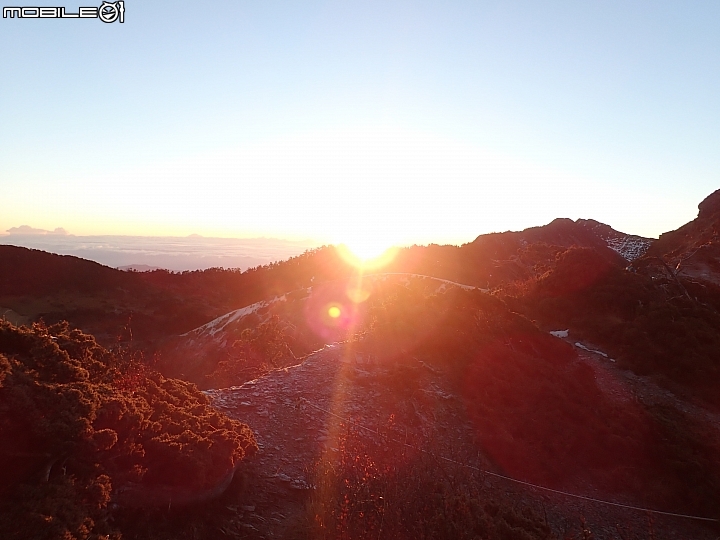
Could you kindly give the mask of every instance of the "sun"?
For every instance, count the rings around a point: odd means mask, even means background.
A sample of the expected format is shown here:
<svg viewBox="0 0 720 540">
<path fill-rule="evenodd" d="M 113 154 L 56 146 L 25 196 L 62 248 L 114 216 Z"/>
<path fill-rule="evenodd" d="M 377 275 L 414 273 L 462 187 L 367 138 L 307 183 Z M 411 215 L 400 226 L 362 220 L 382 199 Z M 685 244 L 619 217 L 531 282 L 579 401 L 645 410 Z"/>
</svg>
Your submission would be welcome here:
<svg viewBox="0 0 720 540">
<path fill-rule="evenodd" d="M 380 241 L 375 241 L 365 239 L 361 240 L 353 240 L 348 242 L 344 242 L 344 245 L 355 255 L 359 258 L 364 260 L 368 260 L 376 258 L 383 254 L 390 246 Z"/>
<path fill-rule="evenodd" d="M 355 240 L 351 241 L 347 241 L 335 247 L 342 258 L 342 259 L 354 266 L 363 270 L 370 270 L 380 268 L 390 263 L 395 257 L 398 251 L 398 247 L 390 246 L 385 242 L 369 240 Z"/>
</svg>

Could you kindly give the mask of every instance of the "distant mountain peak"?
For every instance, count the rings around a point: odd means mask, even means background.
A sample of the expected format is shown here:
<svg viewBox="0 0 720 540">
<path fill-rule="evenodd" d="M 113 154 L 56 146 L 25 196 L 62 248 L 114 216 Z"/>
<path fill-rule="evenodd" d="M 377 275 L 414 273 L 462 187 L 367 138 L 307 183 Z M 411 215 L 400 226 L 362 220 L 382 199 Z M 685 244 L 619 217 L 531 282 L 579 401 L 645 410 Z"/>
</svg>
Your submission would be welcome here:
<svg viewBox="0 0 720 540">
<path fill-rule="evenodd" d="M 541 242 L 550 245 L 565 247 L 578 246 L 576 247 L 609 248 L 622 256 L 626 261 L 630 262 L 640 257 L 646 253 L 653 241 L 652 239 L 641 237 L 620 232 L 605 224 L 592 219 L 582 219 L 574 220 L 567 218 L 556 218 L 547 225 L 529 228 L 518 232 L 509 232 L 480 235 L 473 243 L 478 246 L 486 245 L 490 242 L 501 242 L 506 245 L 505 256 L 509 255 L 519 246 Z M 499 257 L 502 250 L 496 249 L 495 257 Z"/>
<path fill-rule="evenodd" d="M 12 227 L 6 231 L 7 234 L 16 235 L 58 235 L 65 236 L 69 235 L 68 231 L 61 227 L 58 227 L 53 230 L 52 231 L 33 227 L 26 225 L 22 225 L 18 227 Z"/>
</svg>

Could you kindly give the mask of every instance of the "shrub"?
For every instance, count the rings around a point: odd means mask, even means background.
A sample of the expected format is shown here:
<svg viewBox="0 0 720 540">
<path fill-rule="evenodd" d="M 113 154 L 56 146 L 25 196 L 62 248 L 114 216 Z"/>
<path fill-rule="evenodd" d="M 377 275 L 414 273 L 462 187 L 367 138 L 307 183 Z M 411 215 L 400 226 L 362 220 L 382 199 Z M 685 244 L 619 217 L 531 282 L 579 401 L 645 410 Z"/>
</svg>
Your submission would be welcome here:
<svg viewBox="0 0 720 540">
<path fill-rule="evenodd" d="M 19 328 L 2 321 L 0 325 L 0 452 L 6 461 L 2 477 L 0 532 L 5 537 L 62 538 L 90 538 L 119 533 L 109 525 L 108 505 L 112 499 L 124 506 L 134 501 L 149 505 L 166 504 L 181 493 L 187 501 L 209 492 L 232 471 L 241 460 L 257 448 L 250 428 L 211 409 L 208 399 L 189 383 L 165 378 L 150 370 L 145 377 L 128 377 L 128 368 L 134 365 L 97 344 L 92 337 L 61 323 L 47 328 L 40 324 Z"/>
</svg>

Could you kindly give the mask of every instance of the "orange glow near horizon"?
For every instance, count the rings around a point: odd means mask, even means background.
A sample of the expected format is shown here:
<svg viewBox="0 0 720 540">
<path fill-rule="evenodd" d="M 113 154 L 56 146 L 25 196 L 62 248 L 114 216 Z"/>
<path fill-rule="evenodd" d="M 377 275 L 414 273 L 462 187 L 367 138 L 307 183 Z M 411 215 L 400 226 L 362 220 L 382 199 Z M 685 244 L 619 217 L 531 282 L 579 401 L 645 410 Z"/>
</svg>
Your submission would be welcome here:
<svg viewBox="0 0 720 540">
<path fill-rule="evenodd" d="M 363 242 L 355 242 L 351 243 L 344 243 L 336 246 L 337 252 L 344 261 L 362 271 L 379 269 L 393 261 L 399 250 L 397 247 L 387 247 L 387 245 L 378 244 Z"/>
</svg>

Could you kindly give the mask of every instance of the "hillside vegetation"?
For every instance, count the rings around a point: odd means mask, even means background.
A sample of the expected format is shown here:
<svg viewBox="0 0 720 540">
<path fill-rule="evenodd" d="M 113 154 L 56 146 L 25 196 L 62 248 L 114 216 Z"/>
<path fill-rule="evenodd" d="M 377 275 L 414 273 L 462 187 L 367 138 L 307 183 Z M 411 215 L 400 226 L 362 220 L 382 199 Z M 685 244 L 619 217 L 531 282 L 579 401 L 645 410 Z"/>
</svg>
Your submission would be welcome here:
<svg viewBox="0 0 720 540">
<path fill-rule="evenodd" d="M 112 352 L 98 345 L 93 337 L 62 324 L 48 327 L 36 324 L 27 329 L 0 322 L 0 454 L 3 458 L 0 500 L 0 534 L 3 538 L 74 539 L 120 537 L 123 525 L 110 521 L 109 507 L 166 507 L 174 501 L 182 505 L 206 498 L 247 457 L 257 449 L 251 429 L 211 408 L 206 397 L 190 384 L 148 371 L 144 363 Z"/>
</svg>

